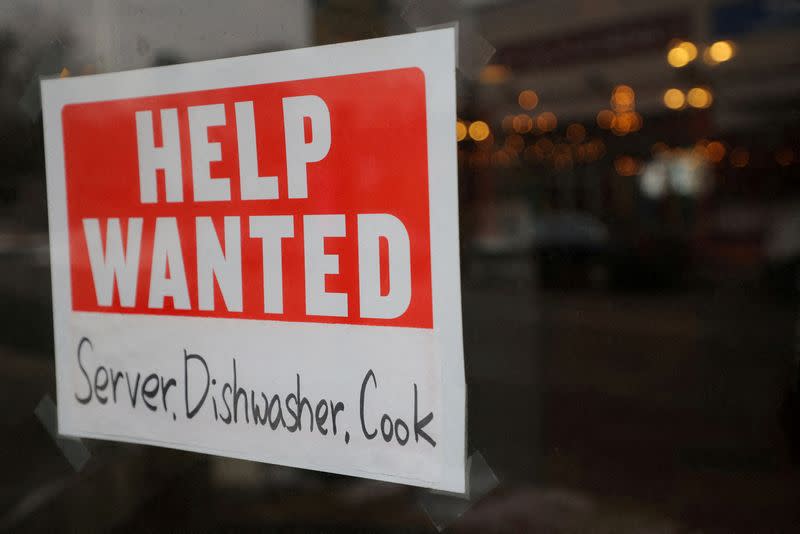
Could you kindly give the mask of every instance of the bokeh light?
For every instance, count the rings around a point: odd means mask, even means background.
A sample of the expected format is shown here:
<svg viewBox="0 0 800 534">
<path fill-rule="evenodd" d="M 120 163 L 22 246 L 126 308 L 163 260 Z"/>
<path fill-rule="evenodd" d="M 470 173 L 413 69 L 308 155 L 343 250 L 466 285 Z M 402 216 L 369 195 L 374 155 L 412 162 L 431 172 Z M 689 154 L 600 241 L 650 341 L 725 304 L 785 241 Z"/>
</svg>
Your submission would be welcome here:
<svg viewBox="0 0 800 534">
<path fill-rule="evenodd" d="M 456 124 L 456 137 L 459 142 L 465 139 L 467 135 L 467 127 L 464 122 L 459 120 Z"/>
<path fill-rule="evenodd" d="M 665 195 L 668 189 L 668 175 L 667 166 L 664 161 L 652 162 L 646 166 L 639 181 L 641 191 L 647 198 L 656 199 Z"/>
<path fill-rule="evenodd" d="M 603 129 L 611 129 L 615 118 L 615 115 L 613 111 L 605 109 L 597 113 L 596 121 L 599 127 Z"/>
<path fill-rule="evenodd" d="M 718 163 L 722 161 L 726 153 L 725 146 L 721 142 L 717 141 L 711 141 L 706 147 L 706 153 L 708 160 L 714 163 Z"/>
<path fill-rule="evenodd" d="M 708 142 L 705 140 L 699 140 L 695 145 L 692 150 L 692 154 L 696 157 L 698 161 L 700 160 L 704 160 L 708 159 Z"/>
<path fill-rule="evenodd" d="M 698 53 L 697 48 L 692 42 L 688 41 L 684 41 L 677 45 L 678 47 L 686 52 L 688 57 L 689 62 L 690 62 L 696 59 Z"/>
<path fill-rule="evenodd" d="M 505 132 L 509 132 L 513 131 L 513 123 L 515 116 L 516 115 L 506 115 L 503 119 L 501 123 L 501 127 Z"/>
<path fill-rule="evenodd" d="M 479 78 L 481 83 L 489 85 L 495 85 L 504 83 L 509 80 L 511 76 L 511 72 L 509 68 L 503 65 L 493 64 L 485 66 L 481 71 Z"/>
<path fill-rule="evenodd" d="M 548 111 L 549 112 L 544 112 L 538 115 L 536 119 L 536 126 L 540 131 L 546 132 L 554 130 L 557 126 L 557 118 L 555 114 Z"/>
<path fill-rule="evenodd" d="M 514 131 L 520 134 L 530 132 L 533 128 L 534 122 L 532 118 L 528 115 L 523 113 L 524 114 L 519 114 L 514 117 L 512 123 L 512 127 Z"/>
<path fill-rule="evenodd" d="M 708 57 L 715 63 L 721 63 L 729 60 L 733 57 L 735 52 L 733 44 L 729 41 L 716 41 L 708 49 Z"/>
<path fill-rule="evenodd" d="M 677 110 L 681 109 L 685 106 L 686 98 L 684 94 L 680 89 L 675 88 L 671 88 L 666 90 L 663 96 L 663 101 L 666 107 L 670 109 Z"/>
<path fill-rule="evenodd" d="M 685 66 L 697 58 L 698 52 L 696 45 L 689 41 L 684 41 L 676 40 L 671 43 L 671 47 L 667 54 L 667 60 L 670 66 L 677 68 L 680 68 Z"/>
<path fill-rule="evenodd" d="M 631 132 L 634 124 L 634 120 L 633 113 L 629 112 L 617 114 L 611 128 L 612 132 L 613 133 L 618 136 L 626 135 Z"/>
<path fill-rule="evenodd" d="M 676 46 L 669 50 L 667 56 L 667 60 L 670 66 L 677 68 L 685 67 L 690 61 L 688 52 L 682 48 Z"/>
<path fill-rule="evenodd" d="M 747 166 L 749 162 L 750 157 L 749 152 L 746 148 L 741 147 L 737 147 L 731 151 L 729 158 L 730 162 L 733 167 L 742 168 Z"/>
<path fill-rule="evenodd" d="M 628 111 L 633 109 L 635 98 L 635 93 L 633 89 L 626 85 L 619 85 L 613 89 L 611 100 L 611 104 L 615 111 Z"/>
<path fill-rule="evenodd" d="M 468 130 L 469 135 L 473 140 L 478 141 L 482 141 L 488 138 L 491 132 L 490 128 L 486 122 L 478 120 L 470 124 Z"/>
<path fill-rule="evenodd" d="M 633 157 L 626 155 L 615 158 L 614 165 L 616 172 L 621 176 L 632 176 L 638 173 L 639 169 L 639 164 Z"/>
<path fill-rule="evenodd" d="M 537 93 L 532 90 L 528 89 L 522 91 L 519 95 L 518 100 L 519 106 L 526 110 L 531 110 L 535 108 L 538 104 L 539 99 Z"/>
<path fill-rule="evenodd" d="M 708 89 L 699 87 L 694 87 L 687 92 L 686 99 L 687 103 L 694 108 L 703 109 L 710 107 L 713 101 L 713 97 L 711 93 Z"/>
</svg>

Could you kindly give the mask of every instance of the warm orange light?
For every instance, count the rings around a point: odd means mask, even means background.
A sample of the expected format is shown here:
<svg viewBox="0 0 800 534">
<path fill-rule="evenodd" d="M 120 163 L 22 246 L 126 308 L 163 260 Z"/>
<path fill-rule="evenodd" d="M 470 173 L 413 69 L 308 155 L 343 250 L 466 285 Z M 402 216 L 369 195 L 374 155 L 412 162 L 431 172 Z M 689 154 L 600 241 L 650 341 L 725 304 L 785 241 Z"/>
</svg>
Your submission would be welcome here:
<svg viewBox="0 0 800 534">
<path fill-rule="evenodd" d="M 693 147 L 692 153 L 699 159 L 707 159 L 709 158 L 707 146 L 706 142 L 700 141 Z"/>
<path fill-rule="evenodd" d="M 634 123 L 633 112 L 624 112 L 616 115 L 615 119 L 612 125 L 612 133 L 619 136 L 624 136 L 632 131 Z"/>
<path fill-rule="evenodd" d="M 687 92 L 686 99 L 689 105 L 695 108 L 704 109 L 709 107 L 713 101 L 713 97 L 710 91 L 707 89 L 699 87 L 694 87 Z"/>
<path fill-rule="evenodd" d="M 632 176 L 638 173 L 639 167 L 638 162 L 630 156 L 619 156 L 614 161 L 614 166 L 617 173 L 621 176 Z"/>
<path fill-rule="evenodd" d="M 675 88 L 671 88 L 666 90 L 663 96 L 663 101 L 666 107 L 670 109 L 677 110 L 681 109 L 684 107 L 686 99 L 684 93 L 680 90 Z"/>
<path fill-rule="evenodd" d="M 506 115 L 503 119 L 501 125 L 503 130 L 507 132 L 509 132 L 513 130 L 513 122 L 515 118 L 515 115 Z"/>
<path fill-rule="evenodd" d="M 635 97 L 635 94 L 632 88 L 626 85 L 617 85 L 612 93 L 611 102 L 612 107 L 617 111 L 628 111 L 633 109 Z"/>
<path fill-rule="evenodd" d="M 679 46 L 677 46 L 671 49 L 670 49 L 667 55 L 667 60 L 670 66 L 677 68 L 685 67 L 690 61 L 690 54 L 684 49 Z"/>
<path fill-rule="evenodd" d="M 690 62 L 696 59 L 698 51 L 696 46 L 692 42 L 688 41 L 684 41 L 677 45 L 678 47 L 686 52 L 688 57 L 688 61 Z"/>
<path fill-rule="evenodd" d="M 640 130 L 643 124 L 643 120 L 640 114 L 636 112 L 628 111 L 616 115 L 612 125 L 612 132 L 618 135 L 625 135 Z"/>
<path fill-rule="evenodd" d="M 480 74 L 479 79 L 481 83 L 492 85 L 497 84 L 501 84 L 507 81 L 511 76 L 511 72 L 509 68 L 503 65 L 493 64 L 485 65 Z"/>
<path fill-rule="evenodd" d="M 520 114 L 515 116 L 512 122 L 513 130 L 518 133 L 526 133 L 531 131 L 533 127 L 534 123 L 533 118 L 526 114 Z"/>
<path fill-rule="evenodd" d="M 729 41 L 716 41 L 708 49 L 708 57 L 715 63 L 721 63 L 729 60 L 733 57 L 735 52 L 733 44 Z"/>
<path fill-rule="evenodd" d="M 528 89 L 522 91 L 519 95 L 518 102 L 521 107 L 526 110 L 530 110 L 534 109 L 537 105 L 539 100 L 538 95 L 532 90 Z"/>
<path fill-rule="evenodd" d="M 536 125 L 538 129 L 544 132 L 554 130 L 557 126 L 557 118 L 555 114 L 551 112 L 543 112 L 537 116 L 536 121 Z"/>
<path fill-rule="evenodd" d="M 456 137 L 459 142 L 465 139 L 467 135 L 467 126 L 461 121 L 457 121 L 456 126 Z"/>
<path fill-rule="evenodd" d="M 566 132 L 566 139 L 572 143 L 581 143 L 584 139 L 586 135 L 586 130 L 584 126 L 578 123 L 573 123 L 568 126 Z"/>
<path fill-rule="evenodd" d="M 706 151 L 708 160 L 714 163 L 718 163 L 721 162 L 725 155 L 726 151 L 725 147 L 721 142 L 717 141 L 711 141 L 706 147 Z"/>
<path fill-rule="evenodd" d="M 471 123 L 468 129 L 469 136 L 476 141 L 482 141 L 488 138 L 491 132 L 489 127 L 487 123 L 479 120 Z"/>
<path fill-rule="evenodd" d="M 609 129 L 612 127 L 615 117 L 615 115 L 613 111 L 606 109 L 599 111 L 596 118 L 597 123 L 599 127 L 605 129 Z"/>
<path fill-rule="evenodd" d="M 745 167 L 749 162 L 749 152 L 746 148 L 738 147 L 731 151 L 729 158 L 732 166 L 739 168 Z"/>
</svg>

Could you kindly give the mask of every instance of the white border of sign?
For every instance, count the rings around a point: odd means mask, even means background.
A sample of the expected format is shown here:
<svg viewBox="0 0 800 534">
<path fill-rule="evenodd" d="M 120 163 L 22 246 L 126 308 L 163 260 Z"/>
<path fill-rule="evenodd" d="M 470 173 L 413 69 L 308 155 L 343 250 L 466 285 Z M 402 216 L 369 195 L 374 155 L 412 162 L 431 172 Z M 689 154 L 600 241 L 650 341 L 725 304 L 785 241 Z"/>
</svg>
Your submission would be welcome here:
<svg viewBox="0 0 800 534">
<path fill-rule="evenodd" d="M 280 52 L 85 77 L 45 80 L 41 83 L 44 126 L 53 296 L 59 429 L 61 434 L 144 443 L 348 474 L 456 492 L 465 492 L 465 391 L 461 315 L 455 123 L 455 42 L 452 28 L 427 32 Z M 108 319 L 110 325 L 124 325 L 132 316 L 72 312 L 65 177 L 61 114 L 63 107 L 69 104 L 185 92 L 396 69 L 416 66 L 424 72 L 426 93 L 433 313 L 432 350 L 439 364 L 433 375 L 441 384 L 442 396 L 438 405 L 439 443 L 436 466 L 427 473 L 405 473 L 403 469 L 389 470 L 332 461 L 315 463 L 298 459 L 193 445 L 190 439 L 165 440 L 143 437 L 144 430 L 136 428 L 134 434 L 98 432 L 74 409 L 74 342 L 72 329 L 83 321 Z M 370 337 L 392 334 L 397 328 L 373 327 L 349 327 L 371 329 Z M 136 317 L 146 328 L 147 321 L 173 319 Z M 325 335 L 328 325 L 311 325 Z M 180 321 L 221 321 L 194 317 Z M 304 323 L 286 328 L 310 327 Z"/>
</svg>

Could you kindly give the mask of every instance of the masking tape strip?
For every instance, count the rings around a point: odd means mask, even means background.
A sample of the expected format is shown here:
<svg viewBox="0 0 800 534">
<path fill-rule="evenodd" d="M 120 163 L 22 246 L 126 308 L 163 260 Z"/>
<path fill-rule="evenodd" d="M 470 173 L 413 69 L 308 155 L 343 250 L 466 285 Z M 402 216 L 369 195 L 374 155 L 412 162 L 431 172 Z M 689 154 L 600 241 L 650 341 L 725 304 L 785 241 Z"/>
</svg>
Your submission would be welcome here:
<svg viewBox="0 0 800 534">
<path fill-rule="evenodd" d="M 63 455 L 73 468 L 77 472 L 81 471 L 91 457 L 91 453 L 85 443 L 81 439 L 58 435 L 57 425 L 57 413 L 55 404 L 49 395 L 45 395 L 41 400 L 34 411 L 34 413 L 53 439 Z"/>
<path fill-rule="evenodd" d="M 442 492 L 430 491 L 422 494 L 418 500 L 418 504 L 426 513 L 439 533 L 455 521 L 499 484 L 499 480 L 480 452 L 476 452 L 467 459 L 467 491 L 464 495 Z"/>
<path fill-rule="evenodd" d="M 458 7 L 451 1 L 438 0 L 434 1 L 422 0 L 411 0 L 405 7 L 401 14 L 402 19 L 417 31 L 422 31 L 450 27 L 454 27 L 456 31 L 456 64 L 460 72 L 469 79 L 477 79 L 482 69 L 494 54 L 496 50 L 482 35 L 460 20 L 458 16 Z"/>
</svg>

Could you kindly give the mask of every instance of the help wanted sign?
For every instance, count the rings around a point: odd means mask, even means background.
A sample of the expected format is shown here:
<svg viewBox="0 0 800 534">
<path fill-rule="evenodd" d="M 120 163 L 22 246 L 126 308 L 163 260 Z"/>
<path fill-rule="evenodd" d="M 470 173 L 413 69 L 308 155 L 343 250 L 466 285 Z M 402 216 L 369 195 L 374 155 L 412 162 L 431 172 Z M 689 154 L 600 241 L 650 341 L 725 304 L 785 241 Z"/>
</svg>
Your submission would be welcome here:
<svg viewBox="0 0 800 534">
<path fill-rule="evenodd" d="M 55 332 L 59 430 L 62 434 L 156 445 L 462 492 L 464 488 L 465 402 L 458 250 L 454 37 L 450 29 L 397 37 L 120 73 L 42 81 Z"/>
</svg>

